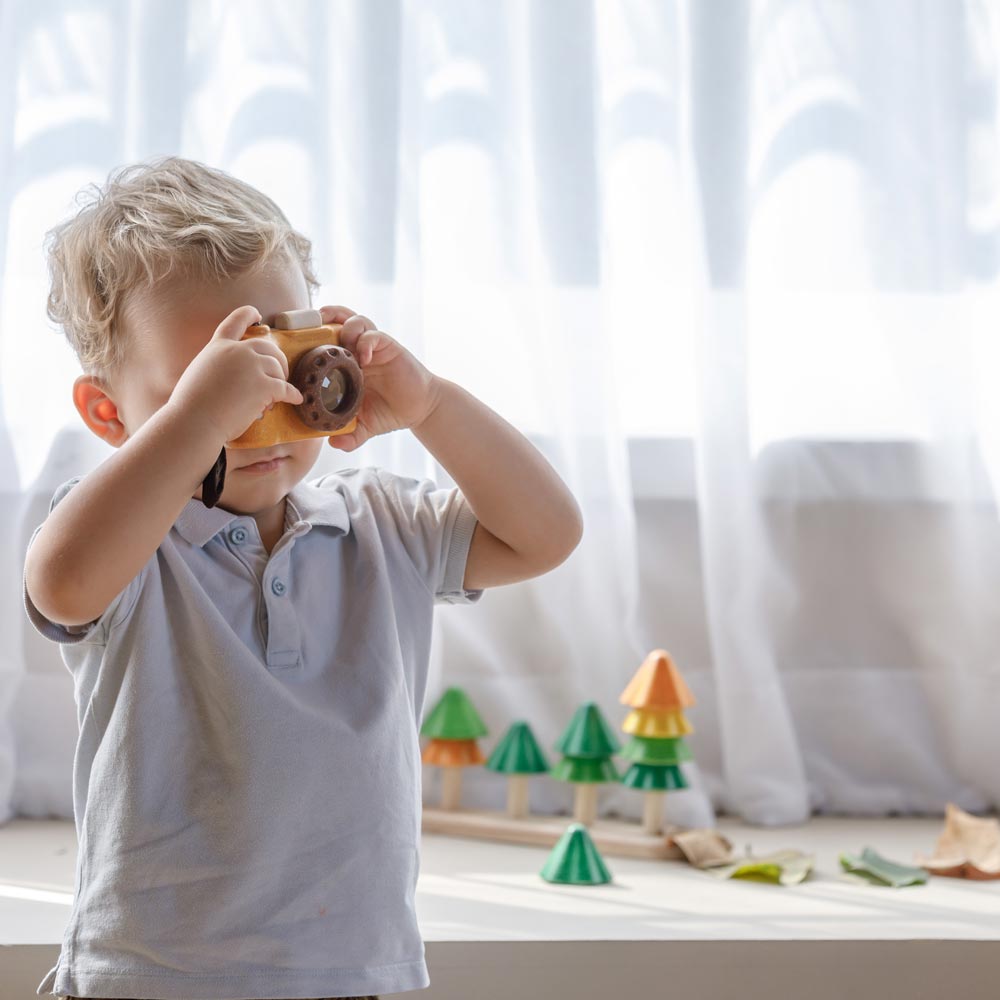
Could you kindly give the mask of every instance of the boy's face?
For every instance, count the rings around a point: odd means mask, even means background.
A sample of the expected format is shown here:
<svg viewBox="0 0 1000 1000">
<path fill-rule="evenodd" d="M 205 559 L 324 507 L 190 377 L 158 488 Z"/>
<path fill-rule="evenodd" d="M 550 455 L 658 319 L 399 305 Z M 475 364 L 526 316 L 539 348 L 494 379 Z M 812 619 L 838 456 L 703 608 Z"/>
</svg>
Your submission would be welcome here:
<svg viewBox="0 0 1000 1000">
<path fill-rule="evenodd" d="M 256 307 L 269 326 L 277 312 L 310 308 L 308 289 L 299 266 L 281 256 L 255 272 L 221 282 L 200 282 L 173 273 L 152 287 L 135 290 L 126 300 L 119 334 L 126 338 L 126 359 L 120 373 L 108 388 L 88 376 L 80 376 L 74 389 L 74 399 L 87 425 L 110 444 L 118 447 L 166 403 L 187 366 L 212 337 L 219 323 L 237 307 L 248 304 Z M 324 439 L 316 437 L 256 449 L 226 448 L 227 469 L 220 507 L 236 513 L 256 513 L 273 507 L 310 471 L 322 448 Z M 253 472 L 244 467 L 284 455 L 273 472 Z M 98 405 L 106 396 L 117 406 L 117 416 L 103 420 Z M 192 496 L 201 499 L 201 486 Z"/>
</svg>

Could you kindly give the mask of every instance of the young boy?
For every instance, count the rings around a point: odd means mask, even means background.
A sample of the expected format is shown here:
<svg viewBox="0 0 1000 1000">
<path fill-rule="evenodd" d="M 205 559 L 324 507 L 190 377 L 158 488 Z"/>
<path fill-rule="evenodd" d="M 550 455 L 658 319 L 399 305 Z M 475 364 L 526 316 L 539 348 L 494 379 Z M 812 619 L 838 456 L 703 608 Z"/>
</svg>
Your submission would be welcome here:
<svg viewBox="0 0 1000 1000">
<path fill-rule="evenodd" d="M 276 403 L 300 403 L 281 350 L 265 339 L 240 340 L 247 327 L 285 311 L 312 307 L 311 245 L 268 197 L 221 171 L 170 156 L 119 170 L 88 206 L 50 233 L 50 317 L 63 326 L 86 372 L 74 382 L 73 400 L 87 427 L 117 449 L 99 468 L 62 484 L 30 542 L 24 569 L 24 606 L 36 629 L 58 643 L 74 680 L 80 730 L 72 777 L 79 850 L 73 905 L 58 962 L 37 989 L 62 996 L 185 999 L 342 997 L 414 990 L 430 985 L 413 904 L 419 864 L 421 765 L 419 740 L 434 603 L 474 603 L 485 588 L 538 576 L 563 562 L 582 537 L 580 508 L 549 464 L 515 429 L 461 387 L 431 372 L 393 338 L 342 305 L 321 308 L 323 323 L 343 323 L 341 344 L 355 354 L 365 380 L 357 431 L 325 440 L 348 453 L 375 435 L 409 427 L 459 485 L 451 490 L 375 468 L 350 469 L 305 481 L 325 438 L 310 438 L 253 450 L 228 449 L 224 488 L 216 506 L 203 504 L 201 485 L 224 447 Z"/>
</svg>

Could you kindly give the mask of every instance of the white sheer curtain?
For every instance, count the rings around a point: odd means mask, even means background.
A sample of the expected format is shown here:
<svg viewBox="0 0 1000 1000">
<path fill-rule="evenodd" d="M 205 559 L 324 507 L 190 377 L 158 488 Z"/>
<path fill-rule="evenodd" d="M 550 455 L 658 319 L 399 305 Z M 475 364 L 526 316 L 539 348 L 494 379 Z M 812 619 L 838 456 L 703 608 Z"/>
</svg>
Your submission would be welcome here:
<svg viewBox="0 0 1000 1000">
<path fill-rule="evenodd" d="M 597 700 L 616 729 L 626 714 L 617 697 L 650 648 L 669 648 L 695 692 L 692 789 L 667 796 L 670 819 L 710 823 L 714 806 L 762 823 L 796 822 L 813 811 L 938 812 L 949 799 L 976 811 L 1000 804 L 996 593 L 1000 552 L 993 484 L 1000 468 L 996 286 L 1000 244 L 997 96 L 998 10 L 971 2 L 589 2 L 585 0 L 313 3 L 39 2 L 0 5 L 0 292 L 0 489 L 7 532 L 1 540 L 0 805 L 8 815 L 68 814 L 75 723 L 72 683 L 56 651 L 24 621 L 19 589 L 24 546 L 57 484 L 100 463 L 108 449 L 83 427 L 69 399 L 77 362 L 45 317 L 44 231 L 72 210 L 72 193 L 122 163 L 173 151 L 226 169 L 267 191 L 313 242 L 324 302 L 346 304 L 370 316 L 440 374 L 462 384 L 530 436 L 572 488 L 585 514 L 585 539 L 567 562 L 542 578 L 490 591 L 476 607 L 439 607 L 429 699 L 450 683 L 468 690 L 497 738 L 514 718 L 526 718 L 549 749 L 581 701 Z M 316 471 L 365 463 L 452 483 L 405 431 L 323 458 Z M 466 804 L 501 806 L 503 786 L 487 771 L 464 783 Z M 543 779 L 531 789 L 534 809 L 567 808 L 570 789 Z M 639 816 L 638 795 L 605 785 L 601 810 Z M 426 773 L 425 798 L 435 799 L 437 775 Z"/>
</svg>

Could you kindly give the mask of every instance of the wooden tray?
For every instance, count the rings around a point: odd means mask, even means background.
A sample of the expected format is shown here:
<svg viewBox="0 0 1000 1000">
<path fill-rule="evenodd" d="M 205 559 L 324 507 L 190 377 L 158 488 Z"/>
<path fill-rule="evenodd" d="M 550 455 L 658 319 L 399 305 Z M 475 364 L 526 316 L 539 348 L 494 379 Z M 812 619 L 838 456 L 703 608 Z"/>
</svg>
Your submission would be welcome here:
<svg viewBox="0 0 1000 1000">
<path fill-rule="evenodd" d="M 424 806 L 423 811 L 422 832 L 502 841 L 518 844 L 548 847 L 554 846 L 569 825 L 575 821 L 572 815 L 530 815 L 522 819 L 513 819 L 501 810 L 449 810 Z M 675 860 L 685 860 L 679 848 L 668 843 L 668 838 L 682 828 L 667 826 L 662 834 L 654 836 L 643 832 L 639 823 L 609 818 L 599 818 L 587 828 L 599 852 L 615 856 Z"/>
</svg>

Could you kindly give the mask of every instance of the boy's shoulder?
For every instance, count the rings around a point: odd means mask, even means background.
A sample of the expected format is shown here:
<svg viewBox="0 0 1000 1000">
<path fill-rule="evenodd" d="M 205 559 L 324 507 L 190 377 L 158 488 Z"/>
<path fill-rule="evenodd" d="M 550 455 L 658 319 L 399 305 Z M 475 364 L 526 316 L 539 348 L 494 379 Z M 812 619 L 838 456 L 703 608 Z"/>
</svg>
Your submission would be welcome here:
<svg viewBox="0 0 1000 1000">
<path fill-rule="evenodd" d="M 84 478 L 82 475 L 77 475 L 60 484 L 54 491 L 50 500 L 49 507 L 49 514 L 54 508 L 70 491 L 75 486 Z"/>
<path fill-rule="evenodd" d="M 288 492 L 289 497 L 301 513 L 314 516 L 326 523 L 340 524 L 345 531 L 360 518 L 367 516 L 377 524 L 389 521 L 397 529 L 421 524 L 441 530 L 447 514 L 465 502 L 458 487 L 441 487 L 432 479 L 399 474 L 378 466 L 362 466 L 339 469 L 300 482 Z M 49 505 L 49 513 L 85 477 L 76 474 L 62 483 L 54 490 Z M 190 504 L 195 509 L 182 512 L 175 526 L 182 529 L 194 516 L 205 517 L 198 500 L 192 498 Z"/>
<path fill-rule="evenodd" d="M 351 507 L 352 499 L 358 507 L 363 506 L 378 515 L 382 510 L 405 511 L 424 505 L 430 500 L 439 504 L 447 500 L 453 500 L 458 491 L 456 487 L 440 487 L 431 479 L 398 474 L 378 466 L 365 466 L 335 470 L 299 484 L 298 490 L 327 492 L 332 490 L 341 494 Z"/>
<path fill-rule="evenodd" d="M 23 605 L 29 620 L 41 635 L 65 646 L 79 644 L 81 650 L 92 645 L 105 645 L 112 629 L 128 618 L 148 575 L 150 565 L 155 561 L 155 554 L 112 600 L 98 617 L 90 622 L 79 625 L 65 625 L 54 622 L 44 616 L 35 606 L 28 591 L 26 575 L 22 580 Z M 60 484 L 54 491 L 49 502 L 48 515 L 85 476 L 76 475 Z M 28 552 L 44 525 L 44 519 L 34 529 L 27 543 L 25 561 Z"/>
<path fill-rule="evenodd" d="M 353 528 L 377 539 L 390 555 L 412 564 L 437 601 L 449 603 L 474 603 L 483 590 L 469 591 L 463 587 L 465 565 L 477 518 L 458 486 L 439 486 L 433 479 L 402 475 L 376 466 L 339 470 L 311 481 L 309 489 L 338 491 L 341 495 Z"/>
<path fill-rule="evenodd" d="M 346 491 L 362 491 L 366 489 L 382 489 L 401 483 L 413 483 L 423 481 L 416 478 L 395 473 L 379 466 L 360 466 L 343 468 L 329 472 L 309 480 L 309 484 L 321 488 L 336 488 L 342 485 Z"/>
<path fill-rule="evenodd" d="M 376 515 L 407 512 L 428 504 L 438 506 L 447 501 L 454 501 L 458 492 L 457 487 L 440 487 L 431 479 L 399 474 L 377 466 L 363 466 L 335 470 L 300 482 L 288 493 L 293 499 L 306 497 L 313 504 L 329 504 L 336 501 L 330 496 L 331 492 L 338 494 L 352 513 L 364 509 Z M 52 494 L 48 508 L 49 515 L 63 498 L 83 479 L 85 475 L 75 475 L 58 485 Z"/>
</svg>

